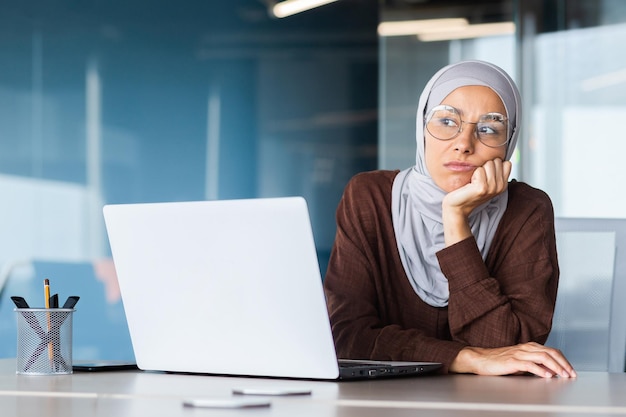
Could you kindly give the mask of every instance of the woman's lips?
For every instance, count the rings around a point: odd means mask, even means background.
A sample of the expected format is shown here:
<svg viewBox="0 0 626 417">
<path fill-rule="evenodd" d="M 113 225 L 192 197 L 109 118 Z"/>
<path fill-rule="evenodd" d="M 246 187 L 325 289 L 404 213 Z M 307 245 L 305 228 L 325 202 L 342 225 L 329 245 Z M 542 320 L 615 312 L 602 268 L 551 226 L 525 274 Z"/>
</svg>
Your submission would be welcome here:
<svg viewBox="0 0 626 417">
<path fill-rule="evenodd" d="M 453 161 L 454 162 L 449 162 L 444 164 L 444 166 L 448 169 L 452 171 L 459 172 L 468 172 L 476 170 L 476 166 L 472 164 L 463 162 Z"/>
</svg>

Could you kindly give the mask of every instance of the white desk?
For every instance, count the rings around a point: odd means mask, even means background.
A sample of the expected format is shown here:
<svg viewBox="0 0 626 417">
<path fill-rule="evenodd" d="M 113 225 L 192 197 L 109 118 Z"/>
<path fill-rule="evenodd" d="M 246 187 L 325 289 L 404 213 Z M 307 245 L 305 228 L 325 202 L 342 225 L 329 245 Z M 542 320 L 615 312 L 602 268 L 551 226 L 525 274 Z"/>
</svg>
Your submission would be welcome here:
<svg viewBox="0 0 626 417">
<path fill-rule="evenodd" d="M 43 417 L 139 416 L 143 417 L 210 416 L 233 416 L 348 417 L 462 416 L 469 417 L 607 416 L 626 415 L 626 374 L 582 373 L 576 380 L 544 379 L 529 376 L 509 377 L 490 377 L 467 375 L 433 375 L 391 380 L 336 382 L 169 374 L 135 371 L 100 373 L 79 373 L 61 376 L 32 376 L 15 374 L 15 360 L 0 360 L 0 416 Z M 271 397 L 271 408 L 233 410 L 213 409 L 196 409 L 183 407 L 182 400 L 188 398 L 231 398 L 233 387 L 306 387 L 312 390 L 311 396 Z"/>
</svg>

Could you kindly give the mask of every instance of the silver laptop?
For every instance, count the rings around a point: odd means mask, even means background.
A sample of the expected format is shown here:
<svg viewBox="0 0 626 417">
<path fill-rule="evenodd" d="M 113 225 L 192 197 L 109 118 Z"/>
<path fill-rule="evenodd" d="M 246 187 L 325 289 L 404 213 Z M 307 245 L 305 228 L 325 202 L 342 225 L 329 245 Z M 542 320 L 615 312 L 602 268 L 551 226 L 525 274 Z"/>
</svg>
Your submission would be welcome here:
<svg viewBox="0 0 626 417">
<path fill-rule="evenodd" d="M 334 380 L 417 374 L 434 371 L 442 365 L 428 362 L 348 362 L 345 368 L 339 365 L 332 337 L 315 246 L 306 201 L 299 197 L 211 201 L 106 205 L 103 211 L 136 361 L 139 369 L 176 372 Z"/>
</svg>

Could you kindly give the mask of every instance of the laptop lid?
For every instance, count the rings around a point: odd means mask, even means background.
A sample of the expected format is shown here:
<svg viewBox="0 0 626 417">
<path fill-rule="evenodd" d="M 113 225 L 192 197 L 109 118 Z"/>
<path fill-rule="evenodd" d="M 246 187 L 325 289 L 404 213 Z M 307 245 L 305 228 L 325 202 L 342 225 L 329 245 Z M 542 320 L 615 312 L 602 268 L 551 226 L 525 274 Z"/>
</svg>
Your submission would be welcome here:
<svg viewBox="0 0 626 417">
<path fill-rule="evenodd" d="M 137 365 L 143 370 L 318 379 L 338 379 L 340 375 L 326 305 L 307 205 L 302 197 L 186 202 L 107 205 L 103 210 Z M 376 372 L 360 370 L 355 377 L 375 376 Z"/>
</svg>

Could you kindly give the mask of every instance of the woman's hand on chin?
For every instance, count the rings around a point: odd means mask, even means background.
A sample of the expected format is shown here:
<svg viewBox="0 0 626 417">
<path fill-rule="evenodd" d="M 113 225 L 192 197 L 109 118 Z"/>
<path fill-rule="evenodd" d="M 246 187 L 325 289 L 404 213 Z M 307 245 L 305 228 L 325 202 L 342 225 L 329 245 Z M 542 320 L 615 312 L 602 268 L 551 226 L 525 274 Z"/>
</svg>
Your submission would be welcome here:
<svg viewBox="0 0 626 417">
<path fill-rule="evenodd" d="M 510 161 L 503 161 L 499 158 L 487 161 L 483 166 L 477 168 L 474 172 L 469 183 L 448 193 L 444 198 L 442 204 L 442 219 L 444 230 L 445 246 L 450 246 L 462 240 L 471 236 L 471 231 L 468 218 L 473 209 L 505 191 L 508 186 L 508 180 L 512 166 Z"/>
<path fill-rule="evenodd" d="M 469 183 L 457 189 L 450 192 L 444 197 L 443 204 L 443 211 L 450 210 L 457 211 L 468 217 L 473 209 L 495 197 L 507 189 L 508 185 L 508 179 L 511 173 L 512 165 L 510 161 L 503 161 L 499 158 L 487 161 L 483 166 L 476 168 Z"/>
</svg>

